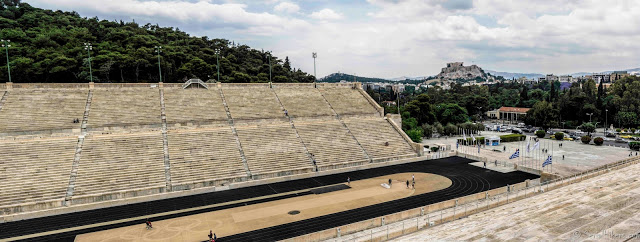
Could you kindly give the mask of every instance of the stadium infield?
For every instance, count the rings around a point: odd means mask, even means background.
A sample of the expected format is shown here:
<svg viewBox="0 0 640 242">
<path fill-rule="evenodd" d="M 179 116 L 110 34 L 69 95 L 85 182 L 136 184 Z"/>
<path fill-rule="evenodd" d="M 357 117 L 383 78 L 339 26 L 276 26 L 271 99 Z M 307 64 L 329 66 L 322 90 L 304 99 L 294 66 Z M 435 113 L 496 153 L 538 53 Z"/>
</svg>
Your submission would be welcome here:
<svg viewBox="0 0 640 242">
<path fill-rule="evenodd" d="M 225 228 L 222 224 L 219 231 L 215 231 L 221 241 L 279 240 L 393 213 L 434 203 L 536 178 L 537 176 L 521 172 L 502 173 L 485 169 L 467 164 L 474 161 L 458 157 L 452 157 L 436 160 L 429 160 L 283 182 L 211 193 L 169 199 L 53 216 L 6 223 L 0 225 L 0 239 L 49 240 L 53 239 L 74 240 L 77 235 L 120 228 L 129 231 L 124 227 L 136 225 L 129 230 L 141 230 L 134 236 L 121 237 L 101 236 L 87 237 L 91 240 L 155 240 L 161 238 L 165 240 L 191 240 L 179 236 L 145 237 L 144 218 L 150 218 L 156 228 L 164 228 L 174 232 L 197 227 L 194 235 L 195 241 L 205 239 L 209 229 L 215 229 L 220 220 L 206 218 L 207 214 L 228 214 L 226 225 L 236 223 L 235 219 L 244 220 L 242 229 Z M 316 195 L 310 189 L 345 183 L 348 176 L 352 179 L 352 187 L 357 187 L 360 183 L 369 185 L 360 188 L 361 194 L 356 196 L 357 190 L 352 188 Z M 401 180 L 409 179 L 414 172 L 418 181 L 416 188 L 426 190 L 406 190 L 404 184 L 396 184 Z M 285 214 L 287 210 L 294 210 L 296 206 L 283 205 L 289 202 L 303 207 L 298 217 Z M 389 178 L 394 178 L 394 186 L 388 192 L 378 184 Z M 430 177 L 437 181 L 430 186 L 420 187 L 420 179 Z M 196 226 L 189 220 L 191 215 L 200 216 L 201 221 L 210 221 Z M 332 209 L 327 209 L 322 203 L 329 203 L 338 198 L 342 198 L 344 203 L 333 204 Z M 281 206 L 270 212 L 260 212 L 260 208 L 271 206 Z M 311 196 L 333 198 L 306 200 Z M 161 233 L 162 230 L 151 230 L 149 235 Z M 370 199 L 376 196 L 386 197 L 378 200 Z M 450 185 L 445 187 L 446 181 L 450 181 Z M 360 199 L 349 200 L 349 196 Z M 440 176 L 447 179 L 434 179 Z M 173 222 L 174 228 L 168 229 Z M 378 194 L 378 190 L 386 192 Z M 232 211 L 236 211 L 237 216 Z"/>
</svg>

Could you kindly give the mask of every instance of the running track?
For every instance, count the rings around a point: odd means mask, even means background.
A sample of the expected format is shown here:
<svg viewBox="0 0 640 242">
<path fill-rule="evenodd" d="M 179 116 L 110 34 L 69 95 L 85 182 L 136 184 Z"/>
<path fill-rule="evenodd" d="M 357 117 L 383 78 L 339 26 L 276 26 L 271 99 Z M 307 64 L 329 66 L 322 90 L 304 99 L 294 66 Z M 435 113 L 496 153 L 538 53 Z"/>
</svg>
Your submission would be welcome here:
<svg viewBox="0 0 640 242">
<path fill-rule="evenodd" d="M 447 177 L 452 181 L 452 185 L 446 189 L 355 209 L 234 235 L 222 237 L 219 241 L 266 241 L 280 240 L 402 211 L 480 192 L 511 184 L 519 183 L 527 179 L 534 179 L 538 176 L 522 172 L 501 173 L 469 165 L 472 161 L 458 156 L 435 160 L 430 160 L 317 177 L 217 192 L 114 207 L 0 224 L 0 240 L 18 236 L 86 225 L 141 216 L 150 216 L 151 221 L 155 221 L 252 204 L 312 194 L 306 192 L 277 196 L 247 203 L 235 204 L 159 217 L 152 217 L 153 214 L 245 199 L 295 191 L 345 182 L 348 175 L 353 181 L 397 173 L 416 172 L 432 173 Z M 73 241 L 76 235 L 91 232 L 138 224 L 143 225 L 144 221 L 133 221 L 53 235 L 34 239 L 39 241 L 46 240 L 62 240 Z"/>
</svg>

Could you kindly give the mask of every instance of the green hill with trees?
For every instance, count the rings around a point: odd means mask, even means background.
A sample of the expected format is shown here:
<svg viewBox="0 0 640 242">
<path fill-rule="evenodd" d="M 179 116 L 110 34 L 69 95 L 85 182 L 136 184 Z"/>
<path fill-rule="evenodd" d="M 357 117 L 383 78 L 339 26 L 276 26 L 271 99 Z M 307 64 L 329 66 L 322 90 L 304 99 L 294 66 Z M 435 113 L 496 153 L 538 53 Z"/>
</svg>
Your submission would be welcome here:
<svg viewBox="0 0 640 242">
<path fill-rule="evenodd" d="M 292 68 L 287 56 L 283 61 L 265 51 L 253 49 L 245 45 L 240 45 L 225 39 L 192 36 L 176 28 L 149 24 L 141 25 L 135 22 L 111 21 L 82 17 L 76 12 L 53 11 L 33 7 L 19 0 L 0 0 L 0 39 L 7 39 L 11 41 L 9 51 L 12 82 L 87 82 L 90 78 L 88 53 L 83 43 L 92 43 L 91 62 L 94 82 L 159 82 L 158 57 L 162 71 L 162 81 L 167 82 L 180 82 L 196 77 L 204 80 L 217 79 L 216 57 L 219 57 L 220 71 L 220 81 L 241 83 L 250 82 L 269 82 L 269 62 L 273 82 L 313 82 L 315 78 L 300 70 Z M 5 55 L 0 60 L 0 80 L 8 81 Z M 159 58 L 155 50 L 157 45 L 162 47 Z M 219 56 L 216 55 L 216 49 L 220 50 Z"/>
</svg>

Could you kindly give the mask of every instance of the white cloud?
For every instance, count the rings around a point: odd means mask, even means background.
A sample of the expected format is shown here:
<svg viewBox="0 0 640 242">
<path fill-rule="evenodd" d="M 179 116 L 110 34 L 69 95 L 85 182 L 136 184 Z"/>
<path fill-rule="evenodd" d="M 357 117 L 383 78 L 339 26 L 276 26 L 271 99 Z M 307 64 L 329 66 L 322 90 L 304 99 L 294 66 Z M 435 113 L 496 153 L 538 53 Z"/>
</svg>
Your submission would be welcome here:
<svg viewBox="0 0 640 242">
<path fill-rule="evenodd" d="M 112 16 L 116 13 L 133 18 L 173 20 L 169 26 L 201 26 L 212 38 L 219 37 L 220 29 L 233 31 L 243 38 L 241 42 L 258 49 L 273 50 L 278 57 L 289 56 L 294 67 L 310 72 L 314 71 L 311 52 L 318 52 L 317 67 L 319 77 L 338 71 L 366 76 L 385 77 L 435 75 L 446 62 L 455 61 L 474 62 L 484 68 L 501 71 L 533 72 L 562 74 L 583 71 L 615 70 L 638 67 L 640 52 L 640 4 L 635 0 L 540 0 L 532 1 L 508 0 L 368 0 L 368 5 L 361 8 L 336 0 L 323 2 L 321 9 L 306 15 L 285 16 L 290 13 L 300 13 L 300 9 L 310 8 L 304 0 L 294 4 L 292 0 L 256 4 L 246 1 L 251 7 L 233 2 L 216 4 L 222 1 L 138 0 L 116 0 L 99 2 L 90 0 L 56 0 L 55 6 L 66 6 L 65 10 L 91 9 L 102 18 Z M 51 0 L 32 0 L 28 2 L 43 2 L 53 5 Z"/>
<path fill-rule="evenodd" d="M 184 24 L 190 24 L 207 25 L 210 27 L 224 27 L 261 35 L 273 35 L 284 31 L 288 31 L 309 25 L 306 21 L 293 18 L 287 18 L 264 12 L 260 13 L 247 11 L 247 4 L 229 3 L 215 4 L 208 0 L 201 0 L 194 2 L 175 0 L 164 1 L 158 0 L 120 0 L 100 1 L 99 4 L 94 1 L 80 0 L 56 0 L 55 6 L 64 6 L 76 9 L 87 9 L 107 15 L 114 14 L 129 16 L 134 19 L 138 18 L 159 19 L 178 21 Z M 43 2 L 48 2 L 45 0 L 39 0 Z M 264 29 L 266 32 L 259 31 Z"/>
<path fill-rule="evenodd" d="M 312 18 L 320 20 L 338 20 L 343 18 L 342 14 L 340 14 L 336 12 L 331 9 L 326 8 L 319 11 L 314 12 L 309 16 Z"/>
<path fill-rule="evenodd" d="M 280 3 L 274 7 L 274 11 L 279 12 L 293 13 L 297 13 L 300 9 L 300 8 L 297 4 L 289 2 L 282 2 Z"/>
</svg>

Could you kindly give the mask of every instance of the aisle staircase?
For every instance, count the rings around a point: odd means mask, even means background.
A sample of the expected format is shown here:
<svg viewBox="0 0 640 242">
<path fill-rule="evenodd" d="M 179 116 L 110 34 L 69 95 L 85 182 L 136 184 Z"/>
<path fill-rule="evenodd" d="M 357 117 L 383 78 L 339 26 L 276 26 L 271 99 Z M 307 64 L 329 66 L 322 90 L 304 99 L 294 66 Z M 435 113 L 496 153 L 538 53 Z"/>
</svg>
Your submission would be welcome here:
<svg viewBox="0 0 640 242">
<path fill-rule="evenodd" d="M 314 158 L 310 153 L 304 141 L 300 136 L 298 131 L 295 126 L 293 120 L 290 115 L 286 115 L 288 119 L 292 129 L 293 129 L 297 138 L 301 143 L 304 149 L 306 155 L 309 159 L 310 162 L 313 166 L 315 171 L 318 171 L 318 167 Z M 287 110 L 286 109 L 282 103 L 276 92 L 272 90 L 278 101 L 283 110 Z"/>
<path fill-rule="evenodd" d="M 248 177 L 252 177 L 245 154 L 238 136 L 237 131 L 235 127 L 234 121 L 232 117 L 223 92 L 222 89 L 219 89 L 222 100 L 228 119 L 229 124 L 230 126 L 237 145 L 240 154 L 242 159 L 243 165 L 245 168 Z"/>
</svg>

